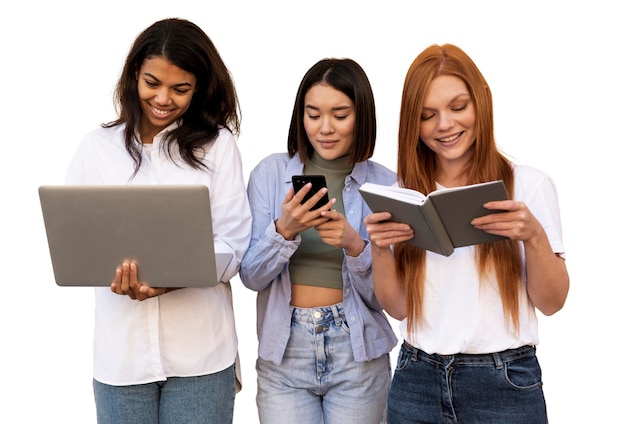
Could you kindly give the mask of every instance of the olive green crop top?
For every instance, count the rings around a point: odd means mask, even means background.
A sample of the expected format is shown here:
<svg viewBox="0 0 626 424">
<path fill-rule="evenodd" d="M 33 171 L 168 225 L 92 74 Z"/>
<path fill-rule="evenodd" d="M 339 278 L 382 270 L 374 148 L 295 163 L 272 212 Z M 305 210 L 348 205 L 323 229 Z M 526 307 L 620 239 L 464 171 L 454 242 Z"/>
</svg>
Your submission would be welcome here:
<svg viewBox="0 0 626 424">
<path fill-rule="evenodd" d="M 315 229 L 311 228 L 301 233 L 301 243 L 290 259 L 289 270 L 292 284 L 323 287 L 343 290 L 342 266 L 344 258 L 344 250 L 324 243 Z M 330 161 L 323 159 L 315 151 L 311 159 L 304 167 L 304 175 L 324 174 L 326 178 L 329 198 L 336 198 L 336 202 L 332 208 L 345 215 L 342 195 L 345 184 L 345 180 L 352 170 L 349 156 Z"/>
</svg>

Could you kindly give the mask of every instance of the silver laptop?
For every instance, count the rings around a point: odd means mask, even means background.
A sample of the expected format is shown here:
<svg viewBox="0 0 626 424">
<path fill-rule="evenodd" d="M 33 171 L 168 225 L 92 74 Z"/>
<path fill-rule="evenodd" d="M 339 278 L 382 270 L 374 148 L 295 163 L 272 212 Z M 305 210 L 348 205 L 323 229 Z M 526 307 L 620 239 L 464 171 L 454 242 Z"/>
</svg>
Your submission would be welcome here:
<svg viewBox="0 0 626 424">
<path fill-rule="evenodd" d="M 208 187 L 201 185 L 118 185 L 114 186 L 92 185 L 46 185 L 39 187 L 40 200 L 55 280 L 59 286 L 109 286 L 115 275 L 115 268 L 125 260 L 134 260 L 138 263 L 139 279 L 154 287 L 206 287 L 218 284 L 233 255 L 229 254 L 215 254 Z"/>
</svg>

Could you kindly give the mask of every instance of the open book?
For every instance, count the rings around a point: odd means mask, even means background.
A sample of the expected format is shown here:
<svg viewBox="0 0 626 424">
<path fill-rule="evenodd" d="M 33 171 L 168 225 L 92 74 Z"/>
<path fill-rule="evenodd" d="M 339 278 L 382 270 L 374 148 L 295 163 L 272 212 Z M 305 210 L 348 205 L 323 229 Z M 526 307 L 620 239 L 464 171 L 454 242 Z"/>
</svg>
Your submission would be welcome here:
<svg viewBox="0 0 626 424">
<path fill-rule="evenodd" d="M 406 223 L 414 230 L 414 236 L 408 243 L 449 257 L 457 247 L 472 245 L 504 239 L 505 237 L 493 235 L 473 227 L 470 223 L 474 218 L 503 211 L 485 209 L 482 205 L 490 201 L 505 200 L 509 198 L 502 180 L 490 182 L 438 190 L 426 195 L 412 189 L 368 183 L 363 184 L 359 190 L 363 198 L 373 212 L 388 212 L 392 214 L 391 221 Z"/>
</svg>

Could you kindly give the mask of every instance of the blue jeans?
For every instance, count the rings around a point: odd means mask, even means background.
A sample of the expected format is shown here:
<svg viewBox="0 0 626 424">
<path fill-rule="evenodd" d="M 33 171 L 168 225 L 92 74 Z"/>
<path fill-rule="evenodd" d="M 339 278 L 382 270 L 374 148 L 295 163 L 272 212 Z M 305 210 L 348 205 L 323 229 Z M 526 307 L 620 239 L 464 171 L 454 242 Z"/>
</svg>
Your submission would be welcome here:
<svg viewBox="0 0 626 424">
<path fill-rule="evenodd" d="M 156 424 L 187 424 L 232 423 L 235 393 L 235 372 L 234 365 L 219 373 L 196 377 L 171 377 L 164 381 L 146 384 L 123 386 L 112 386 L 93 380 L 98 424 L 123 424 L 127 423 Z"/>
<path fill-rule="evenodd" d="M 405 343 L 400 348 L 397 365 L 388 398 L 388 424 L 422 423 L 501 424 L 547 424 L 547 414 L 543 391 L 541 370 L 535 354 L 535 346 L 526 346 L 497 353 L 481 355 L 430 355 Z"/>
<path fill-rule="evenodd" d="M 258 385 L 257 400 L 260 422 L 264 424 L 377 424 L 385 422 L 386 399 L 391 377 L 389 354 L 367 362 L 356 362 L 353 357 L 349 331 L 341 304 L 331 306 L 306 309 L 292 307 L 291 334 L 281 365 L 260 359 L 256 363 Z"/>
</svg>

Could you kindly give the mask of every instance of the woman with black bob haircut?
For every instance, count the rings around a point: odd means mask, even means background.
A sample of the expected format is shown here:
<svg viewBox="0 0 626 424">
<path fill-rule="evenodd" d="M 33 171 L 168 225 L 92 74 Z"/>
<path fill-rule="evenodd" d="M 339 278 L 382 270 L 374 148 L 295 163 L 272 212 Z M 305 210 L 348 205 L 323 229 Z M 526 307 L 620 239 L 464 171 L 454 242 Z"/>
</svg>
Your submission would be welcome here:
<svg viewBox="0 0 626 424">
<path fill-rule="evenodd" d="M 304 122 L 305 109 L 305 97 L 312 86 L 318 84 L 322 81 L 348 96 L 358 108 L 353 111 L 355 115 L 353 133 L 353 138 L 360 141 L 351 146 L 349 156 L 351 164 L 368 160 L 373 156 L 376 140 L 377 128 L 375 104 L 369 81 L 359 65 L 350 59 L 326 59 L 321 61 L 306 74 L 298 90 L 291 119 L 288 137 L 288 152 L 291 157 L 298 154 L 301 161 L 305 164 L 314 153 L 314 148 L 306 133 Z"/>
<path fill-rule="evenodd" d="M 141 281 L 137 262 L 126 261 L 111 271 L 111 287 L 96 287 L 93 381 L 98 424 L 115 424 L 124 422 L 147 423 L 230 423 L 233 419 L 234 399 L 238 384 L 237 339 L 229 280 L 237 274 L 241 260 L 250 240 L 251 216 L 245 189 L 240 153 L 233 137 L 239 133 L 239 105 L 231 76 L 210 39 L 197 25 L 183 19 L 165 19 L 150 26 L 138 36 L 130 50 L 115 92 L 118 118 L 94 130 L 83 139 L 68 169 L 66 184 L 99 185 L 155 185 L 203 184 L 209 188 L 215 253 L 232 253 L 233 258 L 217 286 L 195 288 L 151 287 L 148 281 Z M 172 263 L 174 269 L 186 264 Z"/>
<path fill-rule="evenodd" d="M 389 353 L 398 342 L 373 291 L 370 248 L 362 218 L 370 212 L 357 190 L 366 182 L 389 185 L 396 181 L 395 173 L 370 159 L 374 151 L 376 136 L 376 118 L 373 92 L 364 70 L 353 59 L 331 59 L 320 60 L 306 72 L 297 91 L 287 141 L 287 152 L 268 155 L 252 170 L 248 183 L 248 193 L 253 216 L 252 240 L 242 263 L 240 275 L 245 286 L 257 292 L 257 326 L 259 346 L 256 368 L 258 381 L 257 404 L 261 424 L 306 423 L 376 424 L 385 422 L 387 392 L 390 382 Z M 308 183 L 300 190 L 292 188 L 292 176 L 304 180 L 314 175 L 323 175 L 327 186 L 318 190 Z M 306 194 L 314 195 L 304 202 Z"/>
</svg>

